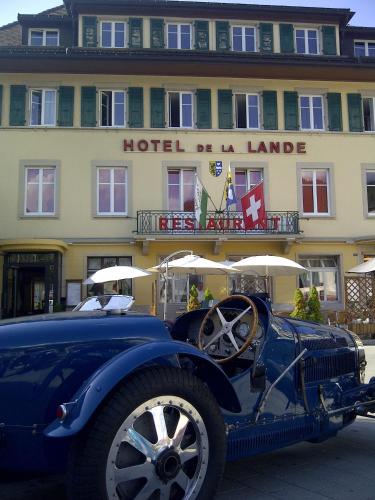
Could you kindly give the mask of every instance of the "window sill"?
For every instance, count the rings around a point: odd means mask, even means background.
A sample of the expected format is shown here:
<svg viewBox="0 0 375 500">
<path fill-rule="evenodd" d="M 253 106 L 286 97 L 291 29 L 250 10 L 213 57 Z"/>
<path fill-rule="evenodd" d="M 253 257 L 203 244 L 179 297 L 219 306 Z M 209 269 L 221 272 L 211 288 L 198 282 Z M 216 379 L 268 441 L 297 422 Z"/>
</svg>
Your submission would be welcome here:
<svg viewBox="0 0 375 500">
<path fill-rule="evenodd" d="M 115 219 L 119 218 L 128 219 L 134 219 L 128 215 L 124 214 L 96 214 L 92 216 L 94 217 L 92 218 L 104 219 L 102 218 L 110 219 L 115 218 Z"/>
<path fill-rule="evenodd" d="M 59 216 L 57 215 L 45 214 L 47 215 L 39 214 L 35 214 L 31 215 L 22 215 L 18 217 L 21 219 L 26 220 L 31 219 L 36 220 L 34 219 L 40 220 L 44 220 L 49 219 L 54 220 L 59 219 Z"/>
<path fill-rule="evenodd" d="M 302 220 L 318 219 L 322 219 L 333 220 L 337 218 L 333 215 L 325 214 L 319 215 L 321 214 L 300 214 L 299 219 Z"/>
</svg>

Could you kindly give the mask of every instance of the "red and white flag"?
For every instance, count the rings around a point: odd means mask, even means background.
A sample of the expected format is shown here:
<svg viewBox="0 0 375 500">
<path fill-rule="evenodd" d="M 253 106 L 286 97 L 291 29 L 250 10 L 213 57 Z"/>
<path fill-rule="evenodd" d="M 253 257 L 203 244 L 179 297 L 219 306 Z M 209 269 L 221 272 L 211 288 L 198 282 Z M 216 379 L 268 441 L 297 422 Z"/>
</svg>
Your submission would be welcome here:
<svg viewBox="0 0 375 500">
<path fill-rule="evenodd" d="M 266 229 L 266 215 L 264 199 L 263 182 L 253 188 L 241 198 L 241 203 L 243 214 L 244 225 L 246 230 L 259 229 Z"/>
</svg>

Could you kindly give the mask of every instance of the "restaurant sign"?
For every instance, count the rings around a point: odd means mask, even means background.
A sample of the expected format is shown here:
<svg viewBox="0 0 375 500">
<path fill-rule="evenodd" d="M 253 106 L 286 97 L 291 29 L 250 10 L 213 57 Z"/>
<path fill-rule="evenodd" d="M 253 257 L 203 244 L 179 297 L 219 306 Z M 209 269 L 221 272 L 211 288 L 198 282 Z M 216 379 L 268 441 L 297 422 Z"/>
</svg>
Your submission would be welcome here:
<svg viewBox="0 0 375 500">
<path fill-rule="evenodd" d="M 214 148 L 213 144 L 204 144 L 198 143 L 193 146 L 193 152 L 184 146 L 181 140 L 161 139 L 124 139 L 123 144 L 123 152 L 142 152 L 165 153 L 173 153 L 196 152 L 200 153 L 204 152 L 211 153 L 219 152 L 224 153 L 238 153 L 261 154 L 306 154 L 306 142 L 275 141 L 247 141 L 243 147 L 239 148 L 229 143 L 225 144 L 221 144 L 219 148 Z"/>
</svg>

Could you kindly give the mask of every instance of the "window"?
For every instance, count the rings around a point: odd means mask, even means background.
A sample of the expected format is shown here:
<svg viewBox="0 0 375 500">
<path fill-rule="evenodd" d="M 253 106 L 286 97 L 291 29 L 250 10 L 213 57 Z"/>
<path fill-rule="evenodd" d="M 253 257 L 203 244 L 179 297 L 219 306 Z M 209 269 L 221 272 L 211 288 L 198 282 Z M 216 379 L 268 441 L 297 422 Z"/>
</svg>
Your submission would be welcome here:
<svg viewBox="0 0 375 500">
<path fill-rule="evenodd" d="M 46 89 L 33 89 L 30 93 L 30 125 L 38 126 L 56 126 L 56 90 Z"/>
<path fill-rule="evenodd" d="M 236 197 L 237 201 L 237 205 L 236 209 L 239 211 L 242 211 L 241 203 L 241 199 L 248 191 L 256 186 L 263 181 L 263 169 L 237 169 L 236 167 L 234 178 Z"/>
<path fill-rule="evenodd" d="M 101 46 L 105 48 L 122 48 L 126 47 L 126 25 L 124 22 L 106 21 L 101 21 Z"/>
<path fill-rule="evenodd" d="M 302 210 L 304 215 L 329 215 L 330 211 L 329 188 L 329 173 L 328 169 L 302 169 L 301 173 L 302 181 Z"/>
<path fill-rule="evenodd" d="M 317 29 L 306 29 L 296 28 L 295 31 L 295 38 L 296 52 L 299 54 L 319 54 L 319 50 L 318 31 Z"/>
<path fill-rule="evenodd" d="M 116 215 L 127 216 L 127 171 L 125 167 L 97 167 L 97 215 L 109 216 Z"/>
<path fill-rule="evenodd" d="M 87 289 L 89 295 L 97 295 L 114 293 L 118 293 L 126 295 L 132 295 L 132 279 L 126 279 L 115 282 L 98 283 L 93 285 L 89 285 Z M 87 277 L 90 277 L 92 274 L 101 269 L 114 266 L 132 266 L 132 257 L 116 257 L 111 256 L 103 257 L 91 257 L 91 256 L 87 258 Z"/>
<path fill-rule="evenodd" d="M 300 121 L 302 130 L 324 130 L 323 96 L 299 96 L 300 112 Z"/>
<path fill-rule="evenodd" d="M 254 52 L 257 50 L 256 45 L 256 30 L 254 27 L 242 26 L 232 26 L 232 51 L 239 51 Z"/>
<path fill-rule="evenodd" d="M 190 24 L 167 24 L 167 32 L 168 48 L 173 49 L 187 49 L 187 50 L 191 49 L 192 44 L 191 40 L 192 36 L 192 28 Z"/>
<path fill-rule="evenodd" d="M 203 284 L 203 276 L 198 274 L 172 273 L 174 274 L 168 273 L 167 298 L 167 303 L 187 303 L 189 298 L 189 292 L 193 283 L 198 288 L 199 284 Z M 159 299 L 163 304 L 165 300 L 165 286 L 166 282 L 165 277 L 159 274 Z M 160 258 L 160 264 L 165 258 L 166 256 Z"/>
<path fill-rule="evenodd" d="M 354 44 L 354 55 L 358 57 L 363 57 L 367 56 L 371 57 L 375 57 L 375 41 L 355 41 Z"/>
<path fill-rule="evenodd" d="M 29 45 L 34 46 L 59 46 L 59 31 L 57 30 L 38 29 L 36 30 L 32 29 L 29 33 Z"/>
<path fill-rule="evenodd" d="M 363 108 L 364 130 L 367 131 L 375 131 L 375 98 L 371 97 L 363 97 L 362 102 Z"/>
<path fill-rule="evenodd" d="M 26 167 L 25 172 L 25 215 L 36 216 L 55 215 L 55 197 L 56 171 L 55 167 Z"/>
<path fill-rule="evenodd" d="M 365 174 L 366 176 L 366 184 L 367 204 L 367 213 L 370 215 L 375 215 L 375 170 L 366 170 Z"/>
<path fill-rule="evenodd" d="M 299 287 L 304 294 L 308 294 L 310 287 L 315 286 L 318 292 L 320 300 L 324 302 L 333 302 L 339 300 L 339 287 L 338 283 L 339 269 L 339 256 L 313 256 L 309 257 L 304 257 L 299 259 L 299 263 L 309 271 L 299 277 Z"/>
<path fill-rule="evenodd" d="M 100 125 L 104 127 L 126 127 L 126 93 L 123 91 L 108 90 L 100 91 Z"/>
<path fill-rule="evenodd" d="M 194 198 L 195 176 L 195 169 L 168 169 L 167 176 L 168 174 L 168 184 L 167 188 L 168 192 L 168 209 L 178 211 L 187 211 L 191 212 L 194 211 Z"/>
<path fill-rule="evenodd" d="M 235 94 L 235 118 L 236 128 L 259 129 L 260 127 L 260 117 L 259 94 Z"/>
<path fill-rule="evenodd" d="M 190 92 L 168 92 L 168 99 L 169 114 L 168 127 L 193 128 L 193 94 Z"/>
</svg>

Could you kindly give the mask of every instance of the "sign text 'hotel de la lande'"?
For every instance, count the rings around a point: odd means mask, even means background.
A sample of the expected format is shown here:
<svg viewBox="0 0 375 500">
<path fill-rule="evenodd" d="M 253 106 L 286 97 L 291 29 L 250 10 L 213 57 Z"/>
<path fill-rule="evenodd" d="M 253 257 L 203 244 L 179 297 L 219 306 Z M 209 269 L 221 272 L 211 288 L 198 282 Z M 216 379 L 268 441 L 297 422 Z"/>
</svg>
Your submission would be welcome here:
<svg viewBox="0 0 375 500">
<path fill-rule="evenodd" d="M 231 144 L 221 144 L 219 150 L 214 150 L 213 144 L 205 144 L 197 143 L 194 148 L 196 152 L 200 153 L 204 152 L 209 153 L 241 153 L 260 154 L 264 153 L 273 154 L 306 154 L 306 142 L 274 141 L 261 141 L 257 142 L 249 141 L 245 145 L 245 150 L 238 150 Z M 124 139 L 123 144 L 123 152 L 130 152 L 180 153 L 188 152 L 183 145 L 182 141 L 178 140 L 162 139 Z"/>
</svg>

